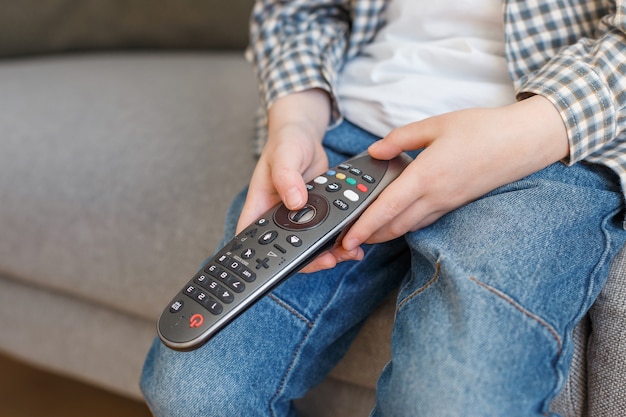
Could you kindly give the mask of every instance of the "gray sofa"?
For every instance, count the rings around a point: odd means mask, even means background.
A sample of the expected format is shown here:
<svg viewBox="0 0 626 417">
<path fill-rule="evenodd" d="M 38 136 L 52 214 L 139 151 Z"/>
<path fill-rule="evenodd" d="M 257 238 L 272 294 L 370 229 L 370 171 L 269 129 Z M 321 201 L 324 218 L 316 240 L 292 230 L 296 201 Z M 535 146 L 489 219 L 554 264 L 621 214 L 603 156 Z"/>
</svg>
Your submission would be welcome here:
<svg viewBox="0 0 626 417">
<path fill-rule="evenodd" d="M 253 150 L 254 122 L 258 99 L 250 65 L 242 59 L 251 0 L 161 1 L 56 0 L 47 2 L 0 0 L 0 253 L 0 351 L 37 365 L 131 397 L 140 398 L 138 379 L 144 356 L 155 334 L 155 321 L 164 305 L 214 249 L 221 236 L 223 218 L 229 201 L 247 182 L 255 162 Z M 568 416 L 626 416 L 623 374 L 626 370 L 625 257 L 620 255 L 598 303 L 577 331 L 578 348 L 568 385 L 553 406 Z M 389 356 L 388 340 L 395 306 L 390 298 L 366 324 L 347 356 L 322 385 L 297 403 L 303 416 L 366 416 L 372 403 L 376 377 Z"/>
</svg>

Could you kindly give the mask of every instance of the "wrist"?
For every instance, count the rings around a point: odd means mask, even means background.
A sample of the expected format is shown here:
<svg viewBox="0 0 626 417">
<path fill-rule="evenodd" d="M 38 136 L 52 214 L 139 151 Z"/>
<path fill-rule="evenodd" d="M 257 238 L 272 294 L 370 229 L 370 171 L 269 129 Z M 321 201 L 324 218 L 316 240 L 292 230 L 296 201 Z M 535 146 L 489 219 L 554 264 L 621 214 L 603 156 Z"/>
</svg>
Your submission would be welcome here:
<svg viewBox="0 0 626 417">
<path fill-rule="evenodd" d="M 325 133 L 330 121 L 331 109 L 331 102 L 329 94 L 325 91 L 321 89 L 312 89 L 287 95 L 276 100 L 268 110 L 268 128 L 270 137 L 274 136 L 272 133 L 291 128 L 297 128 L 305 132 L 307 136 L 321 140 Z"/>
<path fill-rule="evenodd" d="M 508 107 L 511 112 L 511 117 L 507 119 L 510 123 L 507 129 L 515 135 L 522 135 L 529 148 L 528 150 L 544 161 L 543 166 L 568 158 L 570 149 L 566 126 L 557 108 L 545 97 L 536 95 L 516 103 Z"/>
</svg>

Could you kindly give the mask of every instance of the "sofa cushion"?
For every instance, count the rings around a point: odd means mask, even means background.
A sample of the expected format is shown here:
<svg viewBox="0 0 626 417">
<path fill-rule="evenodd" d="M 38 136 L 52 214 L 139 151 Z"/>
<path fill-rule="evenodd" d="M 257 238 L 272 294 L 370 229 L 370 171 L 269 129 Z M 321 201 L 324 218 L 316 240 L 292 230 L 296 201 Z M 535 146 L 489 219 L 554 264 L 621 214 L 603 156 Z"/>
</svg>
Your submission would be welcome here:
<svg viewBox="0 0 626 417">
<path fill-rule="evenodd" d="M 599 417 L 626 416 L 626 390 L 624 390 L 624 377 L 626 373 L 626 309 L 626 246 L 613 262 L 609 278 L 598 299 L 590 311 L 590 315 L 592 330 L 589 341 L 587 359 L 588 377 L 587 384 L 589 416 Z"/>
<path fill-rule="evenodd" d="M 232 198 L 247 182 L 255 163 L 250 147 L 258 99 L 252 73 L 241 54 L 167 54 L 111 54 L 5 61 L 0 64 L 0 223 L 0 275 L 12 277 L 21 283 L 69 295 L 139 317 L 155 320 L 163 307 L 211 253 L 221 237 L 225 212 Z"/>
<path fill-rule="evenodd" d="M 79 50 L 134 48 L 243 48 L 247 42 L 247 29 L 252 0 L 123 0 L 48 0 L 43 2 L 34 0 L 0 0 L 0 56 Z"/>
</svg>

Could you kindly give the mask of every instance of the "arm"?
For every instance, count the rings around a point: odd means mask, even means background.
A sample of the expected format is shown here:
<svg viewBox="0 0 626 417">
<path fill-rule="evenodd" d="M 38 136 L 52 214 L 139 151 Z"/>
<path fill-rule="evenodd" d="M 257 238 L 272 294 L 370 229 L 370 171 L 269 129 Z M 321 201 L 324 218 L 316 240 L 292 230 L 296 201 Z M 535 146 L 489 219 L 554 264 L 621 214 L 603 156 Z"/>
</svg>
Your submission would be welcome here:
<svg viewBox="0 0 626 417">
<path fill-rule="evenodd" d="M 328 92 L 331 100 L 331 123 L 339 118 L 339 110 L 334 93 L 337 76 L 345 60 L 357 54 L 360 48 L 371 40 L 383 23 L 384 9 L 387 0 L 354 1 L 350 0 L 292 0 L 288 1 L 268 0 L 257 0 L 252 13 L 250 32 L 250 42 L 246 52 L 247 59 L 252 63 L 258 79 L 262 98 L 267 109 L 279 98 L 291 93 L 314 89 L 320 89 Z"/>
<path fill-rule="evenodd" d="M 520 98 L 535 94 L 544 96 L 557 108 L 566 127 L 570 150 L 567 162 L 571 164 L 586 159 L 605 164 L 621 152 L 615 149 L 615 139 L 626 130 L 626 22 L 624 16 L 626 5 L 624 0 L 617 0 L 603 9 L 605 2 L 593 1 L 579 1 L 571 7 L 562 8 L 556 3 L 542 2 L 542 7 L 555 9 L 539 13 L 530 2 L 508 2 L 507 12 L 507 56 L 514 65 L 512 72 Z M 529 8 L 522 13 L 514 7 Z M 547 35 L 552 37 L 552 43 L 544 40 Z"/>
<path fill-rule="evenodd" d="M 350 7 L 355 3 L 348 0 L 325 0 L 313 2 L 306 0 L 279 1 L 273 0 L 257 0 L 252 15 L 250 43 L 245 55 L 254 65 L 267 114 L 267 140 L 252 177 L 247 198 L 238 223 L 237 233 L 269 208 L 281 200 L 291 209 L 301 208 L 306 202 L 307 194 L 305 182 L 326 169 L 328 164 L 321 142 L 328 125 L 339 119 L 339 111 L 334 92 L 336 78 L 345 58 L 354 55 L 362 45 L 370 40 L 381 25 L 385 0 L 374 0 L 356 4 L 356 10 Z M 316 265 L 327 269 L 335 264 L 336 258 L 328 253 L 317 258 Z M 350 258 L 359 257 L 362 251 L 358 248 L 347 253 Z"/>
<path fill-rule="evenodd" d="M 564 160 L 572 164 L 583 159 L 608 165 L 619 171 L 626 171 L 623 155 L 626 151 L 626 140 L 622 139 L 626 124 L 625 110 L 626 98 L 626 36 L 625 1 L 618 0 L 612 10 L 592 9 L 600 2 L 588 2 L 578 9 L 557 10 L 555 14 L 576 13 L 587 7 L 589 21 L 584 22 L 569 15 L 569 21 L 579 23 L 583 28 L 559 27 L 560 33 L 566 32 L 560 43 L 540 42 L 532 37 L 545 37 L 551 23 L 546 15 L 531 23 L 524 21 L 508 25 L 517 29 L 517 41 L 509 41 L 508 57 L 515 62 L 517 72 L 512 71 L 521 102 L 499 109 L 472 109 L 435 117 L 397 129 L 370 149 L 373 156 L 387 159 L 404 149 L 426 148 L 398 181 L 388 188 L 351 229 L 343 240 L 343 248 L 336 250 L 337 259 L 345 257 L 342 251 L 351 251 L 360 243 L 385 241 L 428 225 L 446 213 L 471 201 L 500 186 L 537 171 L 553 162 Z M 507 2 L 508 7 L 533 7 L 534 2 L 512 2 Z M 574 34 L 579 41 L 567 47 Z M 537 19 L 537 13 L 524 13 L 532 19 Z M 529 25 L 533 30 L 520 29 L 520 25 Z M 531 57 L 519 59 L 530 52 Z"/>
<path fill-rule="evenodd" d="M 299 93 L 294 93 L 278 99 L 270 108 L 268 114 L 268 140 L 258 161 L 252 176 L 246 201 L 238 223 L 237 232 L 239 232 L 269 208 L 282 200 L 289 209 L 297 209 L 303 207 L 306 202 L 307 196 L 305 181 L 327 168 L 328 163 L 321 142 L 330 117 L 330 100 L 327 93 L 317 88 Z"/>
<path fill-rule="evenodd" d="M 251 180 L 247 199 L 238 223 L 238 232 L 262 213 L 281 200 L 290 208 L 297 209 L 304 205 L 306 199 L 304 179 L 312 171 L 322 171 L 327 163 L 321 141 L 333 113 L 337 113 L 335 101 L 330 92 L 344 53 L 350 24 L 346 7 L 341 0 L 329 0 L 314 3 L 306 0 L 281 1 L 273 0 L 257 0 L 253 10 L 250 31 L 250 44 L 246 52 L 247 58 L 253 63 L 267 116 L 267 140 Z"/>
<path fill-rule="evenodd" d="M 350 25 L 349 2 L 340 0 L 331 0 L 311 2 L 304 0 L 285 1 L 265 0 L 257 0 L 253 9 L 250 30 L 250 43 L 246 53 L 247 59 L 252 63 L 258 79 L 260 92 L 266 109 L 270 108 L 276 100 L 286 95 L 311 89 L 320 89 L 331 93 L 347 47 Z M 331 102 L 335 118 L 338 112 L 334 98 Z"/>
</svg>

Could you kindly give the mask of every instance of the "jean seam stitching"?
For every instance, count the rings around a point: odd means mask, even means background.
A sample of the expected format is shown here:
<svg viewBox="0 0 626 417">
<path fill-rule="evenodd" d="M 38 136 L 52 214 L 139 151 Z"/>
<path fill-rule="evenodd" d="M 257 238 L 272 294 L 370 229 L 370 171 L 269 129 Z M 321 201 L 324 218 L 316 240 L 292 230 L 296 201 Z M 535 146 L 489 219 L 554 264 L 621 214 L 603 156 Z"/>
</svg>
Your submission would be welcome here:
<svg viewBox="0 0 626 417">
<path fill-rule="evenodd" d="M 424 291 L 429 287 L 439 278 L 440 274 L 440 263 L 436 263 L 435 267 L 436 269 L 434 274 L 432 278 L 421 287 L 409 295 L 400 302 L 396 309 L 396 313 L 409 301 Z"/>
<path fill-rule="evenodd" d="M 287 310 L 297 318 L 303 322 L 308 326 L 306 327 L 312 328 L 314 324 L 308 319 L 303 315 L 299 313 L 296 309 L 292 307 L 284 301 L 279 298 L 275 295 L 273 294 L 269 294 L 268 296 L 279 305 Z"/>
<path fill-rule="evenodd" d="M 274 296 L 274 300 L 287 309 L 298 318 L 306 323 L 308 328 L 302 339 L 294 351 L 292 359 L 284 374 L 280 384 L 270 401 L 270 416 L 275 417 L 273 405 L 280 392 L 283 390 L 287 379 L 290 375 L 296 361 L 299 356 L 303 346 L 305 344 L 314 328 L 317 321 L 333 300 L 342 281 L 340 280 L 337 284 L 333 292 L 333 294 L 326 302 L 312 321 L 310 321 L 283 302 L 281 303 L 278 301 L 282 301 Z"/>
<path fill-rule="evenodd" d="M 551 333 L 558 345 L 558 351 L 557 355 L 560 356 L 562 349 L 562 339 L 554 327 L 537 315 L 531 312 L 516 302 L 509 296 L 493 287 L 480 281 L 471 275 L 469 279 L 473 282 L 489 291 L 505 301 L 523 314 L 535 321 Z"/>
</svg>

